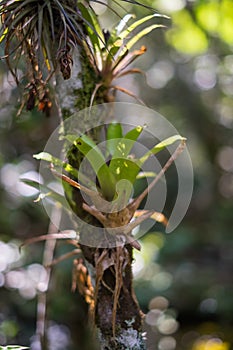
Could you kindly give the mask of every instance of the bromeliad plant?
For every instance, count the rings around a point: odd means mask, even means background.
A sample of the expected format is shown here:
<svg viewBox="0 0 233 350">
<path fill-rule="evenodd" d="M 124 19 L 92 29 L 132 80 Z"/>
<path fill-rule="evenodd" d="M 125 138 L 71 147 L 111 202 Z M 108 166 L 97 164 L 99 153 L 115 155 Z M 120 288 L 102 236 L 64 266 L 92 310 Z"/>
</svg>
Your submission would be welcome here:
<svg viewBox="0 0 233 350">
<path fill-rule="evenodd" d="M 143 131 L 144 127 L 138 126 L 123 135 L 121 124 L 113 123 L 107 127 L 106 152 L 104 153 L 92 139 L 85 135 L 77 139 L 76 135 L 65 135 L 66 140 L 81 153 L 89 163 L 95 175 L 96 182 L 80 171 L 74 168 L 69 164 L 44 152 L 34 156 L 37 159 L 49 162 L 52 173 L 63 181 L 65 191 L 69 191 L 66 185 L 76 188 L 89 198 L 88 203 L 83 199 L 82 206 L 85 211 L 95 218 L 104 229 L 104 234 L 94 249 L 94 263 L 96 271 L 95 293 L 91 285 L 85 289 L 78 278 L 80 271 L 75 268 L 77 281 L 72 283 L 78 286 L 81 293 L 87 292 L 86 298 L 92 306 L 94 317 L 98 301 L 97 297 L 100 285 L 106 286 L 113 296 L 112 317 L 112 331 L 115 338 L 118 303 L 123 284 L 123 278 L 127 264 L 130 260 L 127 244 L 140 251 L 140 244 L 132 234 L 133 229 L 149 218 L 167 225 L 167 220 L 164 215 L 153 210 L 138 210 L 142 201 L 151 189 L 161 178 L 167 169 L 183 150 L 185 146 L 185 139 L 179 135 L 172 136 L 154 146 L 139 158 L 133 157 L 131 153 L 134 145 Z M 141 174 L 141 168 L 148 158 L 165 149 L 177 141 L 181 142 L 158 174 L 153 174 L 154 178 L 143 192 L 137 198 L 132 198 L 132 189 L 137 178 L 148 174 Z M 115 288 L 110 287 L 104 276 L 105 271 L 112 266 L 115 270 Z M 80 253 L 78 240 L 75 244 L 72 231 L 70 237 L 66 232 L 62 232 L 60 238 L 72 238 L 72 243 L 76 245 L 75 254 Z M 59 238 L 59 233 L 30 240 L 32 242 L 43 239 Z M 58 201 L 59 195 L 50 190 L 46 192 Z M 62 167 L 67 174 L 61 174 L 57 169 Z M 84 280 L 86 285 L 90 279 L 86 276 Z M 26 182 L 37 187 L 38 183 Z M 75 266 L 82 266 L 75 259 Z M 88 235 L 93 234 L 88 231 Z M 111 242 L 109 246 L 107 242 Z"/>
<path fill-rule="evenodd" d="M 104 227 L 113 228 L 119 228 L 114 232 L 117 234 L 122 231 L 122 226 L 128 225 L 135 214 L 141 218 L 134 221 L 122 232 L 127 235 L 139 224 L 144 220 L 152 216 L 161 222 L 166 223 L 165 217 L 161 214 L 153 211 L 147 212 L 143 211 L 143 216 L 140 215 L 140 211 L 137 210 L 143 200 L 150 190 L 161 178 L 167 169 L 182 151 L 184 147 L 186 139 L 179 135 L 172 136 L 157 144 L 154 147 L 139 158 L 134 158 L 130 153 L 135 143 L 143 131 L 143 127 L 139 126 L 131 130 L 123 136 L 121 123 L 113 123 L 108 126 L 107 133 L 107 142 L 106 153 L 104 154 L 95 142 L 88 136 L 84 135 L 77 139 L 76 135 L 66 135 L 65 139 L 78 149 L 89 162 L 95 174 L 98 185 L 89 178 L 87 174 L 82 173 L 66 162 L 54 157 L 46 152 L 41 152 L 33 157 L 39 160 L 43 160 L 49 162 L 51 166 L 51 170 L 55 176 L 60 178 L 65 182 L 72 186 L 77 188 L 90 197 L 93 206 L 89 206 L 84 201 L 83 205 L 84 209 L 97 218 L 102 223 Z M 147 173 L 141 173 L 141 169 L 143 165 L 151 156 L 155 155 L 165 149 L 177 141 L 181 142 L 174 154 L 172 155 L 159 174 L 149 173 L 148 176 L 154 176 L 154 179 L 142 194 L 131 202 L 133 186 L 137 178 L 147 177 Z M 63 168 L 67 175 L 57 172 L 56 167 Z M 118 218 L 115 223 L 111 215 L 115 213 L 117 213 Z M 129 216 L 125 216 L 125 207 L 129 212 Z M 106 211 L 110 215 L 103 216 Z M 72 176 L 72 179 L 67 176 Z"/>
<path fill-rule="evenodd" d="M 21 106 L 18 115 L 26 105 L 26 110 L 31 110 L 36 106 L 41 111 L 48 115 L 52 106 L 52 100 L 49 88 L 49 82 L 59 68 L 65 81 L 70 78 L 73 61 L 73 48 L 84 49 L 96 73 L 98 82 L 92 96 L 91 103 L 92 105 L 97 90 L 102 86 L 104 90 L 105 101 L 110 100 L 109 90 L 113 89 L 122 91 L 131 95 L 130 92 L 119 86 L 112 85 L 113 80 L 126 74 L 140 72 L 136 69 L 131 69 L 124 71 L 136 58 L 144 53 L 146 49 L 143 45 L 140 49 L 129 53 L 133 45 L 143 36 L 162 25 L 154 24 L 142 30 L 131 38 L 132 32 L 140 25 L 155 17 L 166 17 L 156 14 L 150 15 L 136 22 L 124 29 L 132 15 L 127 15 L 111 33 L 102 31 L 98 18 L 88 1 L 85 5 L 78 1 L 72 0 L 15 0 L 1 0 L 0 5 L 0 14 L 2 25 L 0 32 L 0 42 L 4 41 L 5 59 L 9 69 L 17 84 L 23 86 L 24 94 Z M 134 1 L 125 1 L 130 3 L 141 4 Z M 99 3 L 101 1 L 92 1 Z"/>
<path fill-rule="evenodd" d="M 79 8 L 88 25 L 85 25 L 88 36 L 88 40 L 83 43 L 87 54 L 99 80 L 93 92 L 90 105 L 92 105 L 95 96 L 98 90 L 102 87 L 104 91 L 104 98 L 106 101 L 110 101 L 114 100 L 114 96 L 111 95 L 117 90 L 121 91 L 139 100 L 133 93 L 125 89 L 121 86 L 114 84 L 114 80 L 129 74 L 144 73 L 140 70 L 135 68 L 128 68 L 133 61 L 146 52 L 146 48 L 143 44 L 140 49 L 130 51 L 132 48 L 141 38 L 155 29 L 165 27 L 161 24 L 151 24 L 137 32 L 136 31 L 138 27 L 156 17 L 165 18 L 169 17 L 155 13 L 136 21 L 128 26 L 128 21 L 134 17 L 132 14 L 128 14 L 121 20 L 117 26 L 110 31 L 103 31 L 100 24 L 97 16 L 94 11 L 89 11 L 86 7 L 79 3 Z"/>
<path fill-rule="evenodd" d="M 49 94 L 48 83 L 59 65 L 64 79 L 68 79 L 70 75 L 72 62 L 71 47 L 76 45 L 84 36 L 82 28 L 80 15 L 75 0 L 64 1 L 54 0 L 45 1 L 29 0 L 2 0 L 0 3 L 0 14 L 2 23 L 1 34 L 1 41 L 5 40 L 5 58 L 9 69 L 15 80 L 17 85 L 22 84 L 25 91 L 24 97 L 20 111 L 26 103 L 27 110 L 33 109 L 35 105 L 41 110 L 48 113 L 52 103 Z M 19 78 L 19 72 L 23 69 L 25 74 Z"/>
</svg>

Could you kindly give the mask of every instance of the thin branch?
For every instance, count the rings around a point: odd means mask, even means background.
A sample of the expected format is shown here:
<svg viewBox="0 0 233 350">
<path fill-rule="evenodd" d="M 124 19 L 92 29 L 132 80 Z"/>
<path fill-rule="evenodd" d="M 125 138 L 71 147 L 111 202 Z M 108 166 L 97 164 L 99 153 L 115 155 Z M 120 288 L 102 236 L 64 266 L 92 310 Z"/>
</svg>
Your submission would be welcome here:
<svg viewBox="0 0 233 350">
<path fill-rule="evenodd" d="M 63 261 L 76 255 L 81 253 L 81 250 L 79 249 L 76 249 L 72 250 L 72 251 L 65 254 L 64 254 L 56 259 L 54 259 L 50 265 L 46 267 L 51 267 Z"/>
<path fill-rule="evenodd" d="M 71 230 L 64 230 L 64 231 L 48 234 L 43 235 L 36 237 L 31 238 L 26 240 L 20 247 L 21 248 L 26 245 L 32 244 L 37 242 L 50 240 L 65 239 L 72 239 L 76 238 L 77 235 L 76 235 L 75 231 Z"/>
<path fill-rule="evenodd" d="M 133 213 L 137 210 L 140 205 L 142 201 L 153 187 L 154 187 L 164 174 L 172 164 L 183 151 L 185 147 L 185 140 L 182 140 L 181 142 L 170 158 L 168 160 L 164 166 L 160 171 L 155 178 L 143 192 L 135 199 L 128 205 L 128 209 Z"/>
<path fill-rule="evenodd" d="M 47 293 L 49 285 L 51 274 L 51 267 L 47 267 L 47 274 L 44 289 L 44 291 L 38 294 L 37 311 L 37 315 L 36 334 L 40 341 L 41 345 L 41 349 L 45 349 L 45 337 L 46 311 Z M 52 264 L 56 243 L 56 239 L 52 239 L 50 240 L 46 240 L 45 244 L 43 260 L 43 266 L 49 266 Z M 49 225 L 48 234 L 51 235 L 57 232 L 60 223 L 61 217 L 61 209 L 56 205 L 52 213 L 51 220 Z"/>
</svg>

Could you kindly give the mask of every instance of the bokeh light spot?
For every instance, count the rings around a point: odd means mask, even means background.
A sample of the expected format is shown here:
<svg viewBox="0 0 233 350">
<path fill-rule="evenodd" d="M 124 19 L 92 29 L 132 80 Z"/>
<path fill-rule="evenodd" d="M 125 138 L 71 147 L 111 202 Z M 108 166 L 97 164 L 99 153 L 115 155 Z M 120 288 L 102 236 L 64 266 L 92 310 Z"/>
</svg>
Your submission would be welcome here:
<svg viewBox="0 0 233 350">
<path fill-rule="evenodd" d="M 161 315 L 163 314 L 162 311 L 154 309 L 155 310 L 151 310 L 147 313 L 146 318 L 146 323 L 151 326 L 156 326 Z"/>
<path fill-rule="evenodd" d="M 173 318 L 168 316 L 164 316 L 161 320 L 159 320 L 158 324 L 158 328 L 160 332 L 161 333 L 167 335 L 172 334 L 176 332 L 179 326 L 178 322 Z"/>
<path fill-rule="evenodd" d="M 169 336 L 165 336 L 167 337 L 162 337 L 159 342 L 158 345 L 158 349 L 161 350 L 174 350 L 176 347 L 176 341 L 173 337 Z"/>
<path fill-rule="evenodd" d="M 167 61 L 161 61 L 157 62 L 148 70 L 146 74 L 147 78 L 147 82 L 149 86 L 156 89 L 160 89 L 166 86 L 167 83 L 173 78 L 174 74 L 174 68 L 171 62 Z"/>
<path fill-rule="evenodd" d="M 213 298 L 208 298 L 206 299 L 205 299 L 201 302 L 199 307 L 201 312 L 206 313 L 212 313 L 216 312 L 217 306 L 217 300 Z"/>
<path fill-rule="evenodd" d="M 228 146 L 223 146 L 219 151 L 217 155 L 217 159 L 218 163 L 223 170 L 228 171 L 233 171 L 233 148 Z"/>
<path fill-rule="evenodd" d="M 233 174 L 226 173 L 228 174 L 225 174 L 220 177 L 218 185 L 219 191 L 223 197 L 228 198 L 232 198 L 233 196 Z"/>
<path fill-rule="evenodd" d="M 167 309 L 169 305 L 169 300 L 162 296 L 158 296 L 152 299 L 151 300 L 149 304 L 149 309 L 154 309 L 165 310 Z"/>
</svg>

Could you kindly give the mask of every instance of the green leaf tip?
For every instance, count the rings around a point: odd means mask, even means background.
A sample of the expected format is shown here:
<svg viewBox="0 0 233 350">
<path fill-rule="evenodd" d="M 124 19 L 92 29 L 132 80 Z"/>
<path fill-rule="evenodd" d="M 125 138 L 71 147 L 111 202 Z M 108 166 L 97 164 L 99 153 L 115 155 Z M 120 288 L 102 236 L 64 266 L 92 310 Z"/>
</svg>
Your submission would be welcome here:
<svg viewBox="0 0 233 350">
<path fill-rule="evenodd" d="M 40 152 L 40 153 L 33 155 L 33 159 L 34 158 L 38 160 L 44 160 L 50 162 L 52 162 L 52 157 L 53 159 L 52 155 L 46 152 Z"/>
</svg>

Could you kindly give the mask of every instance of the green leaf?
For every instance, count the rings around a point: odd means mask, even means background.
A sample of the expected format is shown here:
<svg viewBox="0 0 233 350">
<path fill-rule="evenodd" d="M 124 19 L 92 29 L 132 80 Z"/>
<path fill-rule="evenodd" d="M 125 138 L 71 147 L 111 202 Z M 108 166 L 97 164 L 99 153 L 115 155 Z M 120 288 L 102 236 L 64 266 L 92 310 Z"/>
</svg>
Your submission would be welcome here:
<svg viewBox="0 0 233 350">
<path fill-rule="evenodd" d="M 105 159 L 101 151 L 93 140 L 89 137 L 85 135 L 79 138 L 77 138 L 77 135 L 74 141 L 73 142 L 74 146 L 77 147 L 80 152 L 87 157 L 90 151 L 93 150 L 93 153 L 88 156 L 94 157 L 93 156 L 94 153 L 96 156 L 96 161 L 97 162 L 93 163 L 95 170 L 100 164 L 102 165 L 105 160 Z M 67 135 L 69 136 L 64 137 L 71 141 L 73 138 L 73 136 L 71 135 Z"/>
<path fill-rule="evenodd" d="M 153 177 L 153 178 L 157 176 L 157 173 L 153 172 L 142 172 L 138 173 L 138 174 L 136 178 L 137 180 L 146 178 Z"/>
<path fill-rule="evenodd" d="M 78 141 L 83 140 L 85 144 L 83 144 L 83 147 L 85 147 L 89 146 L 89 148 L 93 148 L 97 147 L 97 145 L 93 139 L 86 135 L 82 135 L 81 137 L 77 137 L 77 135 L 75 134 L 68 134 L 62 137 L 67 140 L 73 145 L 75 145 L 76 148 L 77 146 L 77 142 L 80 142 Z M 102 154 L 100 150 L 98 148 L 98 152 L 99 150 L 100 154 Z M 87 147 L 87 151 L 88 153 L 88 149 Z M 83 149 L 84 151 L 86 150 L 84 149 Z M 86 152 L 81 152 L 84 153 Z"/>
<path fill-rule="evenodd" d="M 144 17 L 143 18 L 136 21 L 125 30 L 121 32 L 118 36 L 119 36 L 119 38 L 123 40 L 124 39 L 129 35 L 130 35 L 132 31 L 142 24 L 148 21 L 156 16 L 158 17 L 158 15 L 156 14 L 152 14 L 154 15 L 151 15 Z M 162 17 L 161 15 L 160 17 Z"/>
<path fill-rule="evenodd" d="M 119 123 L 114 122 L 110 124 L 107 129 L 107 149 L 110 154 L 113 155 L 116 148 L 118 142 L 119 142 L 118 138 L 119 139 L 123 137 L 122 128 L 121 124 Z"/>
<path fill-rule="evenodd" d="M 162 150 L 166 148 L 170 145 L 177 141 L 182 141 L 187 139 L 179 135 L 174 135 L 176 136 L 172 136 L 164 140 L 156 145 L 149 151 L 137 161 L 137 163 L 140 167 L 151 155 L 154 155 L 161 151 Z"/>
<path fill-rule="evenodd" d="M 105 40 L 101 27 L 99 23 L 98 18 L 94 12 L 89 9 L 86 8 L 83 4 L 79 3 L 78 5 L 79 9 L 80 10 L 82 15 L 85 20 L 86 27 L 88 31 L 90 40 L 91 40 L 94 49 L 97 46 L 99 50 L 97 51 L 101 52 L 101 51 L 105 46 Z"/>
<path fill-rule="evenodd" d="M 144 129 L 144 127 L 139 125 L 140 126 L 138 126 L 131 130 L 127 133 L 125 134 L 124 138 L 127 139 L 134 141 L 136 141 Z"/>
<path fill-rule="evenodd" d="M 82 137 L 75 140 L 74 144 L 83 155 L 84 155 L 91 165 L 97 176 L 100 186 L 105 199 L 111 200 L 114 196 L 115 192 L 115 181 L 114 177 L 111 172 L 106 163 L 106 160 L 104 156 L 101 151 L 91 138 L 85 135 L 82 136 Z"/>
<path fill-rule="evenodd" d="M 128 14 L 124 16 L 118 24 L 115 29 L 115 31 L 118 37 L 119 36 L 121 32 L 123 35 L 123 30 L 129 20 L 135 16 L 132 14 Z"/>
<path fill-rule="evenodd" d="M 0 39 L 0 43 L 4 40 L 6 35 L 7 35 L 8 31 L 8 28 L 5 28 L 2 35 L 1 35 Z M 1 349 L 1 348 L 0 347 L 0 349 Z"/>
<path fill-rule="evenodd" d="M 132 185 L 135 181 L 138 174 L 140 170 L 140 168 L 138 164 L 132 160 L 124 158 L 113 158 L 110 163 L 109 168 L 116 179 L 117 182 L 123 179 L 125 179 L 129 181 Z"/>
<path fill-rule="evenodd" d="M 127 158 L 135 143 L 138 138 L 143 130 L 143 126 L 138 126 L 126 133 L 123 137 L 116 139 L 113 146 L 115 147 L 113 151 L 113 155 L 109 165 L 109 169 L 115 178 L 117 182 L 120 180 L 125 179 L 129 181 L 133 184 L 135 181 L 138 174 L 140 170 L 140 166 L 133 160 Z"/>
<path fill-rule="evenodd" d="M 46 152 L 42 152 L 33 156 L 34 159 L 41 160 L 51 163 L 56 166 L 61 167 L 66 171 L 73 176 L 77 178 L 81 176 L 81 174 L 79 174 L 78 170 L 72 167 L 70 164 L 63 161 L 58 158 L 57 158 Z"/>
<path fill-rule="evenodd" d="M 140 39 L 144 36 L 148 34 L 155 29 L 160 28 L 165 28 L 165 26 L 160 24 L 155 24 L 150 26 L 146 28 L 145 28 L 137 34 L 138 35 L 133 36 L 133 38 L 127 42 L 126 47 L 127 50 L 130 50 L 139 40 Z"/>
<path fill-rule="evenodd" d="M 122 126 L 120 123 L 114 122 L 110 124 L 107 129 L 107 140 L 113 139 L 115 138 L 119 138 L 123 137 Z"/>
<path fill-rule="evenodd" d="M 57 166 L 64 169 L 64 170 L 75 178 L 83 183 L 87 186 L 91 188 L 96 188 L 96 187 L 95 183 L 80 171 L 71 166 L 69 163 L 64 162 L 58 158 L 57 158 L 46 152 L 42 152 L 36 155 L 33 155 L 34 158 L 39 160 L 43 160 L 53 164 L 55 166 Z M 70 140 L 77 139 L 77 136 L 71 135 L 67 135 L 65 138 Z M 90 142 L 92 141 L 92 146 L 94 147 L 96 146 L 94 142 L 91 139 L 88 141 Z"/>
<path fill-rule="evenodd" d="M 108 46 L 107 51 L 107 57 L 104 59 L 102 63 L 103 65 L 102 71 L 107 71 L 107 72 L 112 70 L 112 66 L 115 59 L 118 55 L 118 54 L 121 50 L 122 44 L 123 43 L 118 41 L 120 40 L 116 40 L 112 47 Z"/>
<path fill-rule="evenodd" d="M 38 190 L 39 192 L 41 184 L 38 182 L 33 180 L 21 178 L 20 181 L 27 185 L 32 187 Z"/>
<path fill-rule="evenodd" d="M 116 145 L 115 150 L 113 154 L 113 158 L 118 158 L 123 157 L 125 160 L 129 154 L 133 146 L 138 138 L 142 132 L 143 131 L 143 127 L 141 126 L 137 126 L 137 127 L 131 130 L 127 133 L 120 139 L 118 141 Z"/>
<path fill-rule="evenodd" d="M 33 155 L 33 159 L 34 158 L 38 160 L 43 160 L 54 164 L 55 165 L 63 166 L 63 162 L 59 159 L 46 152 L 40 152 L 40 153 Z"/>
<path fill-rule="evenodd" d="M 32 187 L 40 191 L 42 190 L 43 192 L 42 197 L 40 194 L 39 196 L 37 201 L 38 201 L 43 198 L 48 196 L 52 198 L 54 201 L 60 203 L 65 209 L 67 206 L 67 204 L 65 198 L 57 192 L 53 190 L 48 186 L 41 184 L 33 180 L 27 179 L 21 179 L 21 181 L 27 185 Z"/>
<path fill-rule="evenodd" d="M 108 54 L 106 60 L 106 67 L 112 63 L 113 57 L 118 60 L 121 60 L 128 51 L 140 38 L 148 33 L 152 30 L 159 27 L 164 27 L 161 25 L 157 25 L 146 28 L 142 30 L 139 34 L 135 36 L 130 40 L 128 44 L 125 44 L 124 41 L 129 35 L 131 35 L 132 31 L 142 24 L 146 22 L 155 17 L 164 17 L 168 18 L 169 17 L 157 14 L 150 15 L 143 18 L 135 22 L 130 26 L 126 30 L 122 31 L 127 22 L 134 15 L 128 14 L 122 19 L 114 31 L 112 31 L 111 36 L 108 42 L 108 49 L 107 47 Z"/>
</svg>

